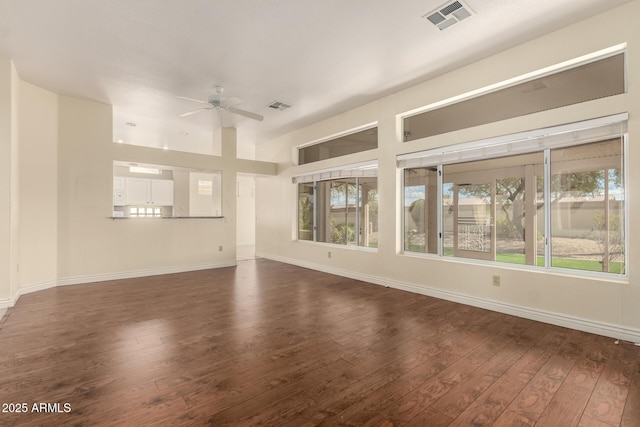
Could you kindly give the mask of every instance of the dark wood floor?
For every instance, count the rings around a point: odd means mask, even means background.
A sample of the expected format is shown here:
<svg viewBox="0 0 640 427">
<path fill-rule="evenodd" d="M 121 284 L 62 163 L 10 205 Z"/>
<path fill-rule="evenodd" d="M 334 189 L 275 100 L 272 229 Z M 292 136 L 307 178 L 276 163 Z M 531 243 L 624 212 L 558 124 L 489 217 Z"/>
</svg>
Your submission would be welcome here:
<svg viewBox="0 0 640 427">
<path fill-rule="evenodd" d="M 0 425 L 166 425 L 387 426 L 396 425 L 419 426 L 640 426 L 640 348 L 606 338 L 269 261 L 242 261 L 238 267 L 57 288 L 24 295 L 0 324 L 0 400 L 6 404 L 28 404 L 28 413 L 0 413 Z M 33 403 L 60 403 L 59 412 L 32 413 Z"/>
</svg>

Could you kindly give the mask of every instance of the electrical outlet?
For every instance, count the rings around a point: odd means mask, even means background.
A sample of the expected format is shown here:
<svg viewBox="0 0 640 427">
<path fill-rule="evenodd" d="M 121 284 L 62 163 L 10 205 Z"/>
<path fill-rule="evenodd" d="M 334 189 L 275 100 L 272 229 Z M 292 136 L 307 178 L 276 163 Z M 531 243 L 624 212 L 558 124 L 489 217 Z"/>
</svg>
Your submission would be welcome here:
<svg viewBox="0 0 640 427">
<path fill-rule="evenodd" d="M 223 250 L 223 246 L 221 245 L 219 245 L 219 252 L 222 252 Z"/>
<path fill-rule="evenodd" d="M 492 278 L 492 285 L 495 286 L 500 286 L 500 276 L 496 275 L 493 275 Z"/>
<path fill-rule="evenodd" d="M 328 258 L 331 258 L 332 256 L 332 255 L 331 251 L 328 251 Z"/>
</svg>

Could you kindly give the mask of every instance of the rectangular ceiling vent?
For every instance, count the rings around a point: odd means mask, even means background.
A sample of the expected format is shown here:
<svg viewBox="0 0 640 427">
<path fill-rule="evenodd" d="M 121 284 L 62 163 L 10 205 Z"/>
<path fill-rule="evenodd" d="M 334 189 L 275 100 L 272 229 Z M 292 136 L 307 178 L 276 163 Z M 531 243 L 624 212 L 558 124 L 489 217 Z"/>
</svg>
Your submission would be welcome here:
<svg viewBox="0 0 640 427">
<path fill-rule="evenodd" d="M 268 105 L 269 109 L 270 108 L 282 111 L 291 107 L 291 105 L 279 101 L 275 101 Z"/>
<path fill-rule="evenodd" d="M 473 12 L 467 5 L 460 1 L 457 0 L 441 6 L 435 10 L 422 16 L 424 17 L 442 31 L 443 30 L 471 16 Z"/>
</svg>

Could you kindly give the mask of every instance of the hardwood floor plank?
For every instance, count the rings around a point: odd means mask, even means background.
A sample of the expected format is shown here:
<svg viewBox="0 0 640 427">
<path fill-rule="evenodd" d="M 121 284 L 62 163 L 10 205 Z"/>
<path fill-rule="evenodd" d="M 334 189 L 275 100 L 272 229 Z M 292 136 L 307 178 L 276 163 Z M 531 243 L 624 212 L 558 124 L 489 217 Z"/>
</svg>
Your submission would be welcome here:
<svg viewBox="0 0 640 427">
<path fill-rule="evenodd" d="M 568 385 L 560 387 L 553 399 L 549 403 L 541 416 L 536 423 L 536 427 L 567 427 L 576 426 L 580 420 L 585 407 L 590 396 L 590 392 L 583 388 L 572 385 Z"/>
<path fill-rule="evenodd" d="M 466 353 L 442 361 L 443 368 L 435 375 L 423 378 L 419 386 L 408 392 L 404 390 L 389 399 L 386 389 L 382 389 L 352 406 L 347 410 L 335 415 L 333 421 L 348 420 L 355 425 L 366 422 L 380 412 L 382 416 L 400 424 L 406 423 L 410 421 L 423 410 L 458 384 L 464 381 L 476 370 L 509 344 L 515 331 L 522 331 L 522 326 L 528 322 L 521 319 L 504 319 L 489 326 L 483 333 L 476 336 L 475 347 L 469 348 Z M 396 387 L 402 390 L 404 385 L 400 383 Z"/>
<path fill-rule="evenodd" d="M 590 398 L 583 416 L 588 418 L 591 425 L 594 421 L 598 421 L 604 424 L 613 425 L 619 425 L 621 421 L 625 404 L 634 372 L 635 364 L 629 363 L 629 359 L 634 353 L 633 348 L 627 345 L 617 346 L 617 351 L 614 352 L 614 357 L 608 359 Z"/>
<path fill-rule="evenodd" d="M 441 412 L 453 419 L 457 417 L 487 389 L 496 381 L 521 357 L 522 357 L 533 344 L 540 339 L 549 328 L 546 325 L 534 324 L 531 329 L 485 363 L 482 367 L 477 370 L 464 382 L 456 386 L 443 396 L 430 407 Z"/>
<path fill-rule="evenodd" d="M 326 376 L 331 376 L 346 369 L 349 363 L 338 360 L 325 366 L 319 367 L 312 371 L 305 372 L 296 377 L 290 379 L 284 378 L 280 383 L 258 384 L 222 392 L 205 390 L 201 393 L 184 396 L 189 407 L 205 407 L 212 415 L 208 415 L 204 421 L 211 425 L 224 425 L 229 423 L 244 422 L 264 411 L 276 405 L 283 400 L 296 395 L 298 390 L 308 388 Z"/>
<path fill-rule="evenodd" d="M 612 425 L 599 421 L 598 420 L 585 415 L 583 415 L 580 420 L 578 426 L 579 427 L 612 427 Z M 615 424 L 616 427 L 619 424 Z"/>
<path fill-rule="evenodd" d="M 504 411 L 508 408 L 521 413 L 529 418 L 538 411 L 542 411 L 570 372 L 581 352 L 579 345 L 582 335 L 576 332 L 572 332 L 555 354 L 551 356 L 540 370 L 527 383 L 524 389 L 519 389 L 517 383 L 513 389 L 509 389 L 515 385 L 505 381 L 497 382 L 469 406 L 451 425 L 456 426 L 474 425 L 481 426 L 491 425 L 497 421 Z M 505 375 L 504 380 L 509 378 Z"/>
<path fill-rule="evenodd" d="M 305 411 L 301 416 L 321 422 L 352 406 L 373 391 L 378 389 L 400 377 L 405 376 L 409 388 L 418 386 L 424 382 L 425 378 L 429 378 L 442 370 L 449 364 L 481 343 L 481 339 L 473 334 L 462 331 L 450 332 L 448 328 L 440 328 L 438 333 L 420 338 L 417 342 L 422 344 L 422 349 L 406 356 L 402 359 L 381 364 L 379 359 L 371 357 L 368 349 L 362 351 L 357 359 L 350 360 L 355 366 L 349 370 L 349 378 L 352 383 L 345 388 L 341 383 L 333 383 L 332 388 L 321 394 L 310 395 L 318 400 L 317 404 Z M 476 318 L 478 324 L 487 324 L 491 319 L 495 322 L 499 315 L 484 312 L 481 317 Z M 450 313 L 434 321 L 434 325 L 446 325 L 448 320 L 454 314 Z"/>
<path fill-rule="evenodd" d="M 639 351 L 636 361 L 634 371 L 624 409 L 623 416 L 621 422 L 621 427 L 632 427 L 640 422 L 640 353 Z"/>
<path fill-rule="evenodd" d="M 604 368 L 606 360 L 612 356 L 612 349 L 615 345 L 612 339 L 605 337 L 600 337 L 593 335 L 586 335 L 584 339 L 584 354 L 577 362 L 566 379 L 564 384 L 582 387 L 592 392 Z"/>
<path fill-rule="evenodd" d="M 444 427 L 450 425 L 452 419 L 446 415 L 438 411 L 434 410 L 430 408 L 428 408 L 421 412 L 408 423 L 405 425 L 408 427 L 422 427 L 426 426 L 435 427 Z"/>
<path fill-rule="evenodd" d="M 609 339 L 437 299 L 266 260 L 252 260 L 234 267 L 54 288 L 24 295 L 2 320 L 0 332 L 0 400 L 10 402 L 71 404 L 71 412 L 0 413 L 0 426 L 185 425 L 356 426 L 536 425 L 636 427 L 640 422 L 640 348 L 625 344 L 616 347 Z"/>
<path fill-rule="evenodd" d="M 508 409 L 507 409 L 493 422 L 492 427 L 533 427 L 535 424 L 535 420 L 530 419 L 525 415 L 521 413 Z"/>
</svg>

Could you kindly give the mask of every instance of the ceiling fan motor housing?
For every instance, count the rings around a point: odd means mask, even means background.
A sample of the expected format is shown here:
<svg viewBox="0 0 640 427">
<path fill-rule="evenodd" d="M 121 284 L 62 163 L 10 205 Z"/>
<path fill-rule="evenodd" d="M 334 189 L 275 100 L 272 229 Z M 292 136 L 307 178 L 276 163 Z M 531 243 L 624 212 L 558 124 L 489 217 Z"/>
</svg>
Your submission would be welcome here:
<svg viewBox="0 0 640 427">
<path fill-rule="evenodd" d="M 210 96 L 209 95 L 208 102 L 215 107 L 222 107 L 222 104 L 225 98 L 225 97 L 219 94 L 215 94 Z"/>
</svg>

